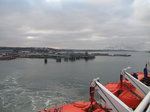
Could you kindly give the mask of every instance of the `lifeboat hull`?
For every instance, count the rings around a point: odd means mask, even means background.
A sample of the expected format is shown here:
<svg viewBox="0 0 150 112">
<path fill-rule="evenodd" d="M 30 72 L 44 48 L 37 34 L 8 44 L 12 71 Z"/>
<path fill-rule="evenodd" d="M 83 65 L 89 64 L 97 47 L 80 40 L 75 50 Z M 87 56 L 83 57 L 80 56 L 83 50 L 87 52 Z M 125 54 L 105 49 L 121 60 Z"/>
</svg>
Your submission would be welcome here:
<svg viewBox="0 0 150 112">
<path fill-rule="evenodd" d="M 50 109 L 46 109 L 42 111 L 37 111 L 40 112 L 88 112 L 88 110 L 89 110 L 91 105 L 90 102 L 87 102 L 79 101 L 77 102 L 76 102 L 69 104 L 58 106 Z M 93 107 L 93 111 L 91 112 L 107 112 L 105 111 L 99 107 L 95 105 Z M 103 108 L 105 108 L 104 106 Z"/>
</svg>

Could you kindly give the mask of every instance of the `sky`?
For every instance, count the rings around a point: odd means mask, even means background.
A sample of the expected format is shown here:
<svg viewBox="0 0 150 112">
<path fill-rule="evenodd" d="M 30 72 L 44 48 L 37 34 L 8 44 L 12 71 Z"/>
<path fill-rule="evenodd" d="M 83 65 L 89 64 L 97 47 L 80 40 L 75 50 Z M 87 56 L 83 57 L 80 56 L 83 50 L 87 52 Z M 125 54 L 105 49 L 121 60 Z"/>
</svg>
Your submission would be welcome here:
<svg viewBox="0 0 150 112">
<path fill-rule="evenodd" d="M 150 0 L 0 0 L 0 46 L 13 47 L 47 47 L 65 49 L 116 49 L 139 50 L 150 50 Z"/>
</svg>

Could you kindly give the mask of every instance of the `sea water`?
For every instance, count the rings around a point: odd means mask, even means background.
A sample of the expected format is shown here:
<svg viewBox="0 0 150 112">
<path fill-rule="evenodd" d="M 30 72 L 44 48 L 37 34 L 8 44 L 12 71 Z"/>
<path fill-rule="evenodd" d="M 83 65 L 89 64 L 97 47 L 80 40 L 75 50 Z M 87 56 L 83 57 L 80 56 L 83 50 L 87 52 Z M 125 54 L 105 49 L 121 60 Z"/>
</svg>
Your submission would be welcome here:
<svg viewBox="0 0 150 112">
<path fill-rule="evenodd" d="M 150 53 L 140 52 L 125 52 L 132 55 L 129 57 L 98 56 L 93 60 L 89 60 L 87 61 L 83 60 L 79 60 L 71 62 L 71 61 L 66 62 L 62 60 L 61 63 L 53 59 L 49 59 L 47 64 L 44 63 L 44 59 L 37 59 L 19 58 L 12 60 L 0 61 L 0 112 L 33 112 L 54 106 L 81 100 L 84 101 L 88 101 L 89 97 L 89 89 L 91 80 L 98 77 L 100 78 L 100 82 L 105 85 L 108 82 L 115 82 L 119 81 L 120 73 L 122 69 L 128 67 L 128 66 L 132 67 L 129 71 L 130 73 L 137 72 L 143 72 L 143 69 L 146 62 L 150 61 Z"/>
</svg>

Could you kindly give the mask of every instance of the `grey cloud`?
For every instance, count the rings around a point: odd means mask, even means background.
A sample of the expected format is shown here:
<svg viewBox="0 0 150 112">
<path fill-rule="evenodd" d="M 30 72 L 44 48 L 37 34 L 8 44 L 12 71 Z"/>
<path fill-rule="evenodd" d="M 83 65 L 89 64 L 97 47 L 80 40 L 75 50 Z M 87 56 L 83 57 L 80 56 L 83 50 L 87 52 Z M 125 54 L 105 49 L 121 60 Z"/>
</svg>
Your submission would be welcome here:
<svg viewBox="0 0 150 112">
<path fill-rule="evenodd" d="M 150 32 L 149 33 L 150 26 L 139 26 L 134 20 L 135 14 L 133 10 L 133 6 L 134 2 L 131 0 L 124 1 L 122 0 L 118 0 L 114 3 L 109 0 L 106 2 L 96 2 L 89 0 L 88 2 L 84 0 L 72 1 L 63 0 L 60 3 L 46 2 L 43 0 L 1 0 L 0 3 L 0 45 L 3 46 L 44 46 L 53 47 L 55 46 L 63 48 L 83 48 L 87 49 L 111 48 L 140 49 L 148 49 L 149 44 L 148 44 Z M 147 9 L 141 12 L 145 18 L 148 18 Z M 96 39 L 96 41 L 93 40 Z"/>
<path fill-rule="evenodd" d="M 145 1 L 141 0 L 134 0 L 133 5 L 132 3 L 133 13 L 131 20 L 131 22 L 136 23 L 140 25 L 146 25 L 150 26 L 150 12 L 149 14 L 150 10 L 150 1 L 148 0 L 143 0 Z"/>
</svg>

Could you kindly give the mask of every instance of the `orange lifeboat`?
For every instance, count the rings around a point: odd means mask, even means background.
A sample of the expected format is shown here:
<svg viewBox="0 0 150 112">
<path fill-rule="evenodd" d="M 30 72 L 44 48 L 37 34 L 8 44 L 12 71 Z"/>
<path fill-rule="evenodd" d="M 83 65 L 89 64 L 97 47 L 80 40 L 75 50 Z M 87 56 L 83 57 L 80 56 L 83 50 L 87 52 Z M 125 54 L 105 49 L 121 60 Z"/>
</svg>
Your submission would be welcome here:
<svg viewBox="0 0 150 112">
<path fill-rule="evenodd" d="M 135 109 L 137 107 L 144 97 L 144 95 L 136 88 L 127 80 L 123 80 L 121 84 L 121 82 L 115 83 L 107 83 L 105 87 L 111 92 L 115 95 L 128 106 L 131 108 Z M 143 81 L 144 79 L 144 74 L 140 72 L 137 73 L 138 77 L 138 80 Z M 148 76 L 150 77 L 150 73 Z M 145 83 L 144 81 L 143 83 Z M 150 79 L 149 80 L 150 82 Z"/>
<path fill-rule="evenodd" d="M 69 104 L 59 106 L 49 109 L 41 111 L 37 111 L 40 112 L 90 112 L 90 110 L 93 112 L 107 112 L 105 111 L 109 109 L 105 109 L 107 108 L 105 107 L 100 108 L 98 104 L 94 104 L 94 105 L 91 109 L 91 105 L 90 102 L 87 102 L 79 101 L 77 102 L 76 102 Z"/>
<path fill-rule="evenodd" d="M 105 85 L 105 88 L 109 90 L 113 95 L 118 97 L 120 100 L 121 101 L 126 104 L 129 108 L 136 109 L 137 107 L 143 99 L 144 97 L 144 95 L 135 87 L 126 79 L 124 79 L 117 83 L 109 83 Z M 40 112 L 109 112 L 113 110 L 105 106 L 97 103 L 94 98 L 94 93 L 95 89 L 94 87 L 90 87 L 90 102 L 86 102 L 80 101 L 64 105 L 53 107 L 55 108 L 46 109 L 42 111 L 37 111 Z M 143 73 L 137 73 L 138 77 L 138 80 L 142 81 L 144 76 Z M 150 74 L 147 76 L 150 77 Z M 148 79 L 149 80 L 150 82 L 150 79 Z"/>
</svg>

